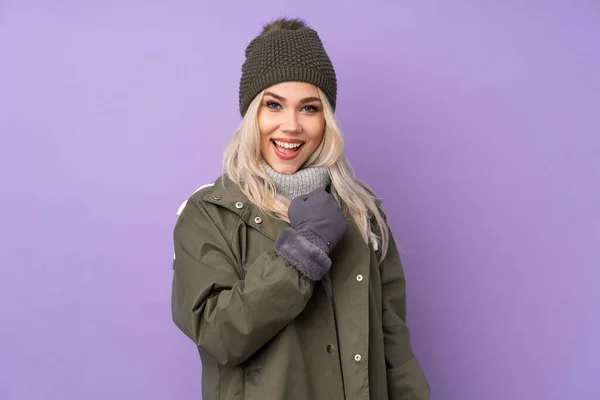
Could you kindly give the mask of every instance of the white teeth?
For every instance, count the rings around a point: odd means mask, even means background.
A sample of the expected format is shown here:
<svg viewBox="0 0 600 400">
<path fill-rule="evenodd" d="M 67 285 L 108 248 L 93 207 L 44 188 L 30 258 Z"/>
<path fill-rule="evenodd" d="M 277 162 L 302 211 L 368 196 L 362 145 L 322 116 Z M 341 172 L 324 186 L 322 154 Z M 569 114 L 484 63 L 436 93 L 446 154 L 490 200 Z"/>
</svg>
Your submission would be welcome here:
<svg viewBox="0 0 600 400">
<path fill-rule="evenodd" d="M 290 143 L 274 140 L 277 146 L 284 148 L 291 149 L 300 147 L 303 144 L 301 143 Z"/>
</svg>

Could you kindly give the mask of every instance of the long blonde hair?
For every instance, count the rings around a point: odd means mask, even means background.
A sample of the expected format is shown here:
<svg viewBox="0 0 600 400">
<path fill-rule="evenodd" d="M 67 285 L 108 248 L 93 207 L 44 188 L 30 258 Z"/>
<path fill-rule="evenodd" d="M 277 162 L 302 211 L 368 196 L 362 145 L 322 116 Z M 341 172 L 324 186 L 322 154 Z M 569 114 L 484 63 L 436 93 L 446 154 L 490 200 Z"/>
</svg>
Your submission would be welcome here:
<svg viewBox="0 0 600 400">
<path fill-rule="evenodd" d="M 319 95 L 324 106 L 325 130 L 322 141 L 303 167 L 320 166 L 328 168 L 331 181 L 331 193 L 342 209 L 351 215 L 366 242 L 376 250 L 380 250 L 380 260 L 384 259 L 387 251 L 389 236 L 387 225 L 375 202 L 376 198 L 368 186 L 357 178 L 349 162 L 343 152 L 343 137 L 330 104 L 323 92 L 319 88 Z M 285 221 L 289 222 L 287 211 L 291 201 L 277 193 L 273 180 L 268 176 L 260 163 L 260 132 L 257 119 L 258 111 L 264 91 L 254 98 L 240 124 L 228 142 L 224 152 L 223 163 L 223 172 L 235 183 L 239 186 L 243 194 L 266 214 Z M 375 226 L 371 226 L 374 218 Z"/>
</svg>

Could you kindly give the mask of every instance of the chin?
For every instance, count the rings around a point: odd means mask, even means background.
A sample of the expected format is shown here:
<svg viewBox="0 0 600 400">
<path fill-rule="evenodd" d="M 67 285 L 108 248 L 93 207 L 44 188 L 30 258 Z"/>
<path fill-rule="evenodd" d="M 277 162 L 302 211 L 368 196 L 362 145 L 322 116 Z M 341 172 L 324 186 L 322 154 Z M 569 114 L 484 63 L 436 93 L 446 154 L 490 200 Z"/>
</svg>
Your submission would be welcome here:
<svg viewBox="0 0 600 400">
<path fill-rule="evenodd" d="M 293 174 L 299 170 L 301 165 L 298 165 L 298 163 L 291 163 L 277 162 L 273 162 L 275 163 L 270 164 L 272 169 L 281 174 L 289 175 Z"/>
</svg>

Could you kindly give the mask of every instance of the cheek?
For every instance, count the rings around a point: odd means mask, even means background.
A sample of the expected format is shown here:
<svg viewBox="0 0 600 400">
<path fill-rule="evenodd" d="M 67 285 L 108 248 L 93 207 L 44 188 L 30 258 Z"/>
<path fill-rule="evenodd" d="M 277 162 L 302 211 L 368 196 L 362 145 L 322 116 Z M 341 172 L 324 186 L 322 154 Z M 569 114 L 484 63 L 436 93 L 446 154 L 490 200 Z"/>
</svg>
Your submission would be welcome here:
<svg viewBox="0 0 600 400">
<path fill-rule="evenodd" d="M 262 115 L 260 113 L 257 120 L 260 133 L 262 137 L 267 136 L 273 133 L 273 131 L 277 129 L 278 125 L 277 121 L 273 118 L 266 114 Z"/>
<path fill-rule="evenodd" d="M 310 131 L 310 138 L 313 145 L 313 146 L 317 147 L 320 143 L 324 135 L 325 125 L 324 120 L 318 120 L 320 121 L 315 121 L 312 125 Z"/>
<path fill-rule="evenodd" d="M 269 140 L 269 134 L 270 134 L 272 130 L 271 125 L 268 119 L 269 118 L 261 117 L 259 114 L 259 117 L 257 121 L 259 130 L 261 146 L 265 146 Z"/>
</svg>

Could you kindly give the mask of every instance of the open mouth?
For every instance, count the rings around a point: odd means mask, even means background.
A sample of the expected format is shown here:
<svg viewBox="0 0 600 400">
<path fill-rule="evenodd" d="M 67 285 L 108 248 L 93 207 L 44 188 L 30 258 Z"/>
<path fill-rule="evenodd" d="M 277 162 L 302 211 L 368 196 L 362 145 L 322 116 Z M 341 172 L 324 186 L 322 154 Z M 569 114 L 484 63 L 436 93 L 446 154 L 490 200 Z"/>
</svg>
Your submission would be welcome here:
<svg viewBox="0 0 600 400">
<path fill-rule="evenodd" d="M 299 154 L 300 150 L 304 144 L 304 142 L 297 141 L 291 142 L 276 140 L 271 140 L 274 151 L 277 156 L 282 159 L 286 160 L 290 160 L 294 158 Z"/>
</svg>

